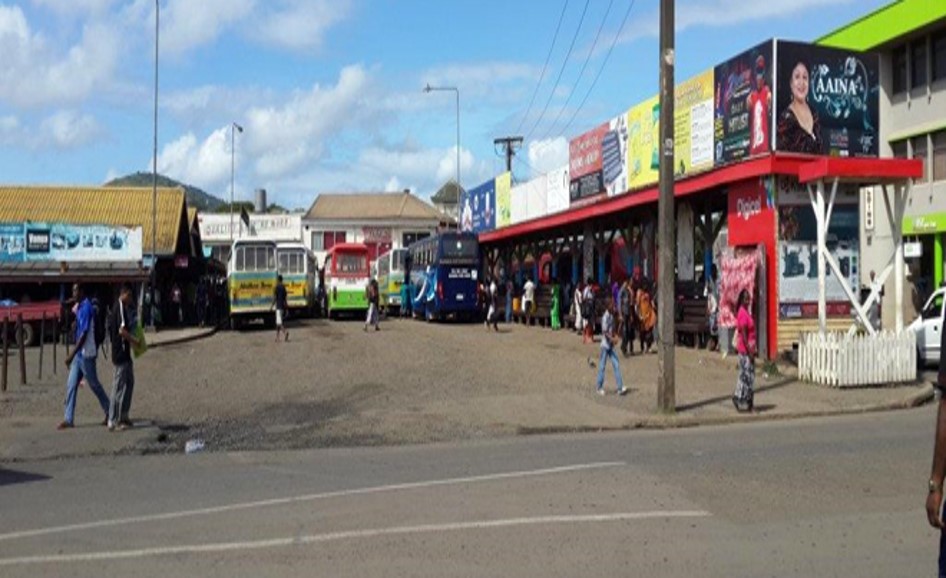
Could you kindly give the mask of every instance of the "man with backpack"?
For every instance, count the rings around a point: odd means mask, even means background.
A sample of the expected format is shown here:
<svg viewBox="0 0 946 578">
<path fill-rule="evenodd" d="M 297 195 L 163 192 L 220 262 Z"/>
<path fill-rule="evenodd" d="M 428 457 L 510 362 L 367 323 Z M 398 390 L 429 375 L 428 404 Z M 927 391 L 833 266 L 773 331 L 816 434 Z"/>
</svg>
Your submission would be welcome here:
<svg viewBox="0 0 946 578">
<path fill-rule="evenodd" d="M 73 287 L 73 300 L 78 304 L 76 314 L 75 347 L 65 360 L 66 366 L 70 369 L 67 377 L 64 419 L 57 427 L 61 430 L 74 427 L 74 418 L 78 385 L 83 378 L 89 384 L 89 388 L 97 398 L 105 416 L 102 425 L 108 425 L 109 400 L 98 378 L 96 365 L 98 348 L 104 341 L 104 331 L 96 327 L 97 321 L 92 303 L 85 295 L 82 287 L 77 282 Z"/>
<path fill-rule="evenodd" d="M 132 356 L 132 346 L 138 346 L 138 341 L 132 333 L 132 287 L 125 283 L 121 288 L 119 298 L 110 315 L 109 322 L 109 337 L 111 342 L 112 356 L 112 362 L 115 368 L 112 396 L 108 419 L 108 431 L 121 430 L 132 427 L 132 423 L 129 417 L 130 407 L 135 383 Z"/>
</svg>

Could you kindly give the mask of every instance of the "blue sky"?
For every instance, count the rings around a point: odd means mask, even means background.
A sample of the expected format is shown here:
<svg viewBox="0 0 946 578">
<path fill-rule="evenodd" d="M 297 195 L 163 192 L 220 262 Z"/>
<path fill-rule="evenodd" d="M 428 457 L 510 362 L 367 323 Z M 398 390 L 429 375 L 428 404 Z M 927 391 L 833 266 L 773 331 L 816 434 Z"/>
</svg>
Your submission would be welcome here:
<svg viewBox="0 0 946 578">
<path fill-rule="evenodd" d="M 492 143 L 495 137 L 516 134 L 529 137 L 514 168 L 519 179 L 567 163 L 567 139 L 657 93 L 658 0 L 510 0 L 161 0 L 159 131 L 158 171 L 223 197 L 230 195 L 230 124 L 235 121 L 247 129 L 236 137 L 236 198 L 249 199 L 257 186 L 267 188 L 271 202 L 306 208 L 319 192 L 411 189 L 426 198 L 455 173 L 455 101 L 452 93 L 422 93 L 424 84 L 459 87 L 461 98 L 461 182 L 470 188 L 503 170 Z M 131 172 L 151 170 L 155 0 L 0 0 L 0 181 L 5 183 L 94 184 Z M 878 0 L 676 0 L 678 82 L 770 37 L 810 41 L 886 3 Z M 565 14 L 543 78 L 542 73 L 563 8 Z M 589 87 L 603 65 L 601 78 L 589 94 Z"/>
</svg>

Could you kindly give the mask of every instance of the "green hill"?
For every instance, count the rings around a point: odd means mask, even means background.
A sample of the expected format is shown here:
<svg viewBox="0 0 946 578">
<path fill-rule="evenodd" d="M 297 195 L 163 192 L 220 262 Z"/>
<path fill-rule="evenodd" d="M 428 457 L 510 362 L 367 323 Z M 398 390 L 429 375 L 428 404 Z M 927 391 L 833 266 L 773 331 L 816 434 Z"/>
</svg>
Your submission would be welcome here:
<svg viewBox="0 0 946 578">
<path fill-rule="evenodd" d="M 201 189 L 181 183 L 171 178 L 158 174 L 157 179 L 157 185 L 161 187 L 184 187 L 188 206 L 196 208 L 201 211 L 212 212 L 225 205 L 225 201 L 209 194 Z M 136 172 L 107 182 L 104 186 L 122 186 L 151 187 L 153 178 L 151 172 Z"/>
</svg>

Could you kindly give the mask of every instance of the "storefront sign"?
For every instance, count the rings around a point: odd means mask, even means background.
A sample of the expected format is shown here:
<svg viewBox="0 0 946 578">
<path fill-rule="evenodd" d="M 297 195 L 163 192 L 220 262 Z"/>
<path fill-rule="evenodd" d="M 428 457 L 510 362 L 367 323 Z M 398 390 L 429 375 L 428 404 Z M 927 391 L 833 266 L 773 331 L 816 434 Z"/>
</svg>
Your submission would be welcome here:
<svg viewBox="0 0 946 578">
<path fill-rule="evenodd" d="M 796 177 L 780 175 L 776 178 L 777 188 L 777 205 L 782 206 L 803 206 L 811 209 L 811 200 L 806 186 L 799 183 Z M 842 205 L 856 205 L 859 201 L 859 189 L 855 186 L 839 184 L 834 202 L 835 206 Z M 830 187 L 826 187 L 825 196 L 825 204 L 830 200 Z"/>
<path fill-rule="evenodd" d="M 140 227 L 131 228 L 102 225 L 75 225 L 60 223 L 36 223 L 20 224 L 0 223 L 0 262 L 9 263 L 41 261 L 68 262 L 136 262 L 142 260 L 142 231 Z"/>
<path fill-rule="evenodd" d="M 770 151 L 771 134 L 773 42 L 768 41 L 736 56 L 714 68 L 714 100 L 715 104 L 714 121 L 715 165 L 725 164 Z"/>
<path fill-rule="evenodd" d="M 249 214 L 250 224 L 248 228 L 241 220 L 240 215 L 235 213 L 232 217 L 229 213 L 198 213 L 198 225 L 200 230 L 201 238 L 204 243 L 229 243 L 231 239 L 248 236 L 277 241 L 302 241 L 302 235 L 301 214 L 282 214 L 278 215 L 254 214 Z"/>
<path fill-rule="evenodd" d="M 390 243 L 392 239 L 392 229 L 389 227 L 363 227 L 362 231 L 365 244 L 366 243 Z"/>
<path fill-rule="evenodd" d="M 878 157 L 879 102 L 878 55 L 779 40 L 777 44 L 777 127 L 776 150 L 783 151 L 846 157 L 851 156 Z M 808 116 L 814 120 L 810 129 L 804 125 Z"/>
<path fill-rule="evenodd" d="M 736 237 L 736 244 L 749 244 L 774 241 L 774 211 L 771 205 L 764 182 L 754 180 L 735 185 L 729 189 L 728 194 L 729 234 Z M 762 239 L 752 233 L 760 230 L 771 232 L 771 237 L 766 233 Z"/>
<path fill-rule="evenodd" d="M 779 305 L 779 317 L 785 319 L 813 319 L 818 317 L 818 305 L 815 301 L 814 303 L 789 303 Z M 829 317 L 839 317 L 851 315 L 851 305 L 847 302 L 830 302 L 826 304 L 826 312 Z"/>
<path fill-rule="evenodd" d="M 865 188 L 862 195 L 864 208 L 864 227 L 866 231 L 874 231 L 874 192 L 872 188 Z"/>
<path fill-rule="evenodd" d="M 605 135 L 609 132 L 609 123 L 605 123 L 569 141 L 569 146 L 570 202 L 573 203 L 588 199 L 604 192 L 602 146 Z"/>
<path fill-rule="evenodd" d="M 461 197 L 461 229 L 466 232 L 480 233 L 495 229 L 496 222 L 495 207 L 495 179 L 490 180 L 472 189 L 464 191 Z"/>
<path fill-rule="evenodd" d="M 946 231 L 946 213 L 931 213 L 926 215 L 903 218 L 903 234 L 908 235 L 925 234 L 937 232 Z"/>
</svg>

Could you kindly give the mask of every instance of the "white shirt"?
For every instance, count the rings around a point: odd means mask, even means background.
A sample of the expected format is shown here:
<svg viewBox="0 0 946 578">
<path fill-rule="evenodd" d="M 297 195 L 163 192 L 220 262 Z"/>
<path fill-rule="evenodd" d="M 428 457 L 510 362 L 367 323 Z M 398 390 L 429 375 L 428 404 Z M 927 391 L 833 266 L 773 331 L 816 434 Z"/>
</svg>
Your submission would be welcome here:
<svg viewBox="0 0 946 578">
<path fill-rule="evenodd" d="M 524 300 L 529 301 L 533 301 L 534 297 L 535 284 L 530 280 L 525 283 L 523 288 L 524 292 Z"/>
</svg>

